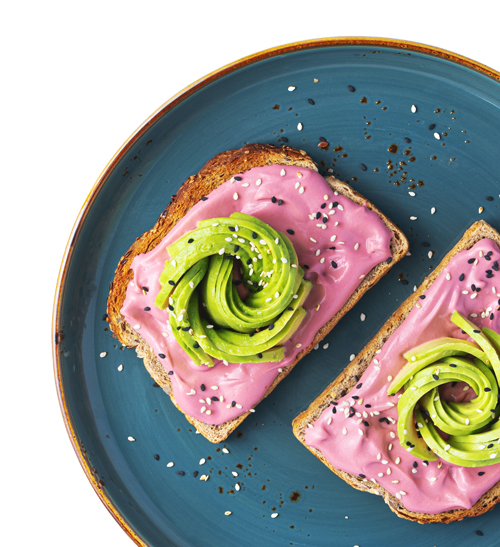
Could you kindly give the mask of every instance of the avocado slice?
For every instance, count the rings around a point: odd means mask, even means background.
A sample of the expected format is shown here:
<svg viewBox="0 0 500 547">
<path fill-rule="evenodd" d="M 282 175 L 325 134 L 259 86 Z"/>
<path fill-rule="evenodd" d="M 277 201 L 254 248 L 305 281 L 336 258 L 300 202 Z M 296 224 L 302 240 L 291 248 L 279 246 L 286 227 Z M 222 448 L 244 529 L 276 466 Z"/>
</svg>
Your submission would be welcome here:
<svg viewBox="0 0 500 547">
<path fill-rule="evenodd" d="M 303 279 L 304 272 L 298 264 L 297 255 L 288 237 L 258 219 L 242 213 L 235 213 L 228 217 L 222 217 L 200 221 L 196 229 L 184 235 L 167 249 L 172 258 L 166 262 L 159 279 L 161 288 L 155 299 L 156 307 L 170 310 L 169 319 L 175 337 L 195 363 L 213 366 L 213 358 L 231 362 L 281 361 L 284 357 L 284 344 L 299 327 L 306 314 L 302 305 L 312 287 L 312 283 Z M 239 267 L 242 279 L 250 293 L 243 301 L 234 282 L 233 269 Z"/>
<path fill-rule="evenodd" d="M 485 353 L 474 343 L 467 340 L 463 340 L 447 337 L 443 337 L 422 344 L 405 353 L 404 356 L 409 362 L 402 367 L 389 386 L 387 393 L 391 395 L 400 390 L 408 381 L 411 377 L 419 371 L 438 360 L 450 356 L 464 356 L 468 354 L 472 354 L 482 360 L 486 361 Z"/>
<path fill-rule="evenodd" d="M 500 336 L 490 329 L 480 329 L 457 312 L 453 312 L 452 321 L 473 338 L 474 342 L 449 338 L 442 338 L 425 343 L 404 354 L 408 362 L 401 370 L 389 387 L 388 393 L 394 393 L 404 386 L 404 392 L 398 401 L 398 434 L 401 445 L 416 457 L 429 460 L 439 457 L 451 463 L 468 467 L 477 467 L 500 462 L 500 422 L 496 420 L 500 414 L 498 402 L 498 379 L 497 370 L 500 371 Z M 449 382 L 465 382 L 475 391 L 475 397 L 467 402 L 458 403 L 441 400 L 438 387 Z M 447 440 L 443 439 L 438 430 L 450 435 Z"/>
</svg>

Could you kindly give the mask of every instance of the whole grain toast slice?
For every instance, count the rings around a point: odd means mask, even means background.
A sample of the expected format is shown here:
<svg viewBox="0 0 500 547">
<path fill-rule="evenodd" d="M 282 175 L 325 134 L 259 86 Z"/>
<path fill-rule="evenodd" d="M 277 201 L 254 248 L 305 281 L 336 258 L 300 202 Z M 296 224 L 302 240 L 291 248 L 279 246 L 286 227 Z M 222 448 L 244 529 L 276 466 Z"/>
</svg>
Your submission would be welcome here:
<svg viewBox="0 0 500 547">
<path fill-rule="evenodd" d="M 116 270 L 114 279 L 111 284 L 107 304 L 108 322 L 113 333 L 125 346 L 136 349 L 137 355 L 143 359 L 146 368 L 152 377 L 171 398 L 174 405 L 180 410 L 175 398 L 169 376 L 153 350 L 137 332 L 125 321 L 120 312 L 125 299 L 127 286 L 134 276 L 131 266 L 134 257 L 155 248 L 164 237 L 189 210 L 196 203 L 234 175 L 256 167 L 273 164 L 302 167 L 317 171 L 317 166 L 304 151 L 298 151 L 287 146 L 280 148 L 271 145 L 249 144 L 241 148 L 220 153 L 206 163 L 199 173 L 190 177 L 186 180 L 151 230 L 139 237 L 121 259 Z M 361 204 L 365 203 L 368 208 L 375 211 L 393 234 L 391 241 L 392 261 L 380 263 L 368 273 L 344 305 L 316 334 L 311 344 L 299 353 L 293 363 L 282 370 L 269 387 L 263 398 L 270 394 L 274 389 L 290 372 L 296 364 L 320 342 L 335 325 L 354 305 L 365 292 L 371 287 L 398 261 L 408 252 L 408 243 L 403 233 L 372 204 L 346 184 L 331 177 L 326 180 L 331 188 L 355 202 Z M 243 415 L 219 425 L 209 425 L 187 414 L 186 418 L 204 436 L 213 443 L 222 442 L 250 414 L 246 411 Z"/>
<path fill-rule="evenodd" d="M 460 251 L 469 249 L 480 240 L 486 238 L 493 240 L 500 247 L 500 234 L 484 221 L 478 221 L 472 225 L 431 274 L 423 282 L 413 294 L 408 298 L 403 303 L 386 322 L 375 336 L 358 355 L 326 389 L 311 403 L 307 410 L 298 415 L 293 421 L 293 431 L 298 440 L 333 472 L 356 489 L 382 496 L 390 509 L 400 517 L 421 523 L 458 521 L 469 516 L 476 516 L 491 510 L 500 499 L 500 482 L 485 493 L 474 505 L 471 509 L 455 509 L 435 514 L 419 513 L 408 511 L 400 501 L 381 486 L 364 480 L 360 477 L 334 468 L 318 449 L 308 446 L 305 441 L 305 431 L 308 425 L 316 420 L 328 405 L 350 391 L 362 378 L 363 374 L 374 358 L 375 352 L 381 348 L 395 330 L 401 325 L 408 314 L 454 256 Z"/>
</svg>

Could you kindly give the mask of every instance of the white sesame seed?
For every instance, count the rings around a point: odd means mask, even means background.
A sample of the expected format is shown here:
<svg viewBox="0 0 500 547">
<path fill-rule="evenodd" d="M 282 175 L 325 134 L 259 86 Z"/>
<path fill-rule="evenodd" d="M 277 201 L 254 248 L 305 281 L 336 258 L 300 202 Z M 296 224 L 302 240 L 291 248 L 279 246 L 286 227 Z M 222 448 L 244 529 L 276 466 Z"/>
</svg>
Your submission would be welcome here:
<svg viewBox="0 0 500 547">
<path fill-rule="evenodd" d="M 219 255 L 223 255 L 225 251 L 225 249 L 223 248 L 221 248 L 218 253 Z"/>
<path fill-rule="evenodd" d="M 228 364 L 229 364 L 227 360 L 223 360 L 223 364 L 226 366 L 228 366 Z"/>
<path fill-rule="evenodd" d="M 361 313 L 360 318 L 361 321 L 365 321 L 366 317 L 367 316 L 363 313 Z"/>
<path fill-rule="evenodd" d="M 222 452 L 226 454 L 230 453 L 229 452 L 229 451 L 228 449 L 224 447 L 223 449 L 222 447 Z"/>
<path fill-rule="evenodd" d="M 398 493 L 396 493 L 396 497 L 400 500 L 401 500 L 401 495 L 398 491 Z"/>
<path fill-rule="evenodd" d="M 412 105 L 411 107 L 411 111 L 412 113 L 416 113 L 417 112 L 417 108 L 416 105 Z"/>
<path fill-rule="evenodd" d="M 281 169 L 280 174 L 281 176 L 285 176 L 286 174 L 286 173 L 285 169 Z"/>
<path fill-rule="evenodd" d="M 293 92 L 296 88 L 295 86 L 289 86 L 288 89 L 289 92 Z"/>
<path fill-rule="evenodd" d="M 262 182 L 262 179 L 258 178 L 260 179 L 257 179 L 256 184 L 256 186 L 260 186 Z"/>
<path fill-rule="evenodd" d="M 356 354 L 351 354 L 350 357 L 350 361 L 354 360 L 356 356 L 354 355 Z"/>
<path fill-rule="evenodd" d="M 418 219 L 417 218 L 416 216 L 410 216 L 410 220 L 414 221 Z"/>
<path fill-rule="evenodd" d="M 324 197 L 324 199 L 325 201 L 329 199 L 329 196 L 325 194 Z"/>
<path fill-rule="evenodd" d="M 304 193 L 305 190 L 304 187 L 300 187 L 299 192 L 300 194 Z"/>
<path fill-rule="evenodd" d="M 384 473 L 380 472 L 378 474 L 379 477 L 383 477 L 384 475 Z"/>
<path fill-rule="evenodd" d="M 490 458 L 492 459 L 497 457 L 497 453 L 492 453 L 491 455 L 490 453 Z"/>
<path fill-rule="evenodd" d="M 303 176 L 301 172 L 298 172 L 296 173 L 298 178 L 302 178 L 302 176 Z"/>
<path fill-rule="evenodd" d="M 220 224 L 218 222 L 214 222 L 212 225 L 214 227 L 216 227 Z"/>
<path fill-rule="evenodd" d="M 235 406 L 237 407 L 235 408 L 242 409 L 242 405 L 240 404 L 236 404 Z"/>
<path fill-rule="evenodd" d="M 446 276 L 446 280 L 449 280 L 447 281 L 451 280 L 451 276 L 450 273 L 447 273 Z"/>
<path fill-rule="evenodd" d="M 243 182 L 242 187 L 249 187 L 249 183 L 244 183 Z"/>
<path fill-rule="evenodd" d="M 299 343 L 295 345 L 295 348 L 299 348 L 303 345 L 300 343 Z"/>
<path fill-rule="evenodd" d="M 471 294 L 470 298 L 473 299 L 475 299 L 476 298 L 478 293 L 476 292 L 472 294 Z"/>
<path fill-rule="evenodd" d="M 207 397 L 205 401 L 208 405 L 211 405 L 212 403 L 211 398 L 209 397 Z"/>
<path fill-rule="evenodd" d="M 330 425 L 332 421 L 332 419 L 330 416 L 327 421 L 327 425 Z"/>
<path fill-rule="evenodd" d="M 237 477 L 239 475 L 238 472 L 232 471 L 232 473 L 233 477 Z"/>
<path fill-rule="evenodd" d="M 297 125 L 297 128 L 300 132 L 303 128 L 303 124 L 299 122 Z"/>
<path fill-rule="evenodd" d="M 321 252 L 320 249 L 317 249 L 315 253 L 316 256 L 319 256 L 320 252 Z"/>
<path fill-rule="evenodd" d="M 380 461 L 382 456 L 381 453 L 378 453 L 376 457 L 376 459 Z"/>
<path fill-rule="evenodd" d="M 364 434 L 363 430 L 359 428 L 358 431 L 359 435 L 363 435 Z"/>
<path fill-rule="evenodd" d="M 415 192 L 411 191 L 408 192 L 411 197 L 413 197 L 417 194 Z"/>
<path fill-rule="evenodd" d="M 191 389 L 191 391 L 185 394 L 189 395 L 193 395 L 197 392 L 193 389 Z"/>
<path fill-rule="evenodd" d="M 431 482 L 435 482 L 437 479 L 437 477 L 431 477 L 430 480 Z"/>
<path fill-rule="evenodd" d="M 395 433 L 391 431 L 390 434 L 391 438 L 393 438 L 393 440 L 396 436 L 396 434 Z"/>
<path fill-rule="evenodd" d="M 343 211 L 344 209 L 342 205 L 340 203 L 337 207 L 338 210 Z"/>
<path fill-rule="evenodd" d="M 444 446 L 444 450 L 447 451 L 450 449 L 450 445 L 448 444 Z"/>
<path fill-rule="evenodd" d="M 239 196 L 238 197 L 238 193 L 235 192 L 233 195 L 233 199 L 236 200 L 237 200 Z"/>
<path fill-rule="evenodd" d="M 431 214 L 435 214 L 436 210 L 435 206 L 434 208 L 433 206 L 431 209 Z"/>
<path fill-rule="evenodd" d="M 342 433 L 344 435 L 346 435 L 348 431 L 347 430 L 346 428 L 343 428 Z"/>
<path fill-rule="evenodd" d="M 354 249 L 357 250 L 359 249 L 359 243 L 357 243 L 354 245 Z"/>
<path fill-rule="evenodd" d="M 393 445 L 391 442 L 388 446 L 388 451 L 391 451 L 393 447 Z"/>
<path fill-rule="evenodd" d="M 280 514 L 276 512 L 271 514 L 271 518 L 273 518 L 273 519 L 278 517 L 279 515 Z"/>
<path fill-rule="evenodd" d="M 227 511 L 223 514 L 226 516 L 228 516 L 232 514 L 232 513 L 231 511 Z"/>
<path fill-rule="evenodd" d="M 100 355 L 100 357 L 103 358 L 107 356 L 107 352 L 103 351 L 105 352 L 101 352 Z"/>
<path fill-rule="evenodd" d="M 239 483 L 236 483 L 235 485 L 235 489 L 236 491 L 240 491 L 240 487 Z"/>
<path fill-rule="evenodd" d="M 441 135 L 437 132 L 433 132 L 435 133 L 433 134 L 435 139 L 439 140 L 441 139 Z"/>
<path fill-rule="evenodd" d="M 202 406 L 200 410 L 201 413 L 205 413 L 207 409 L 206 406 Z"/>
<path fill-rule="evenodd" d="M 392 381 L 392 377 L 390 374 L 387 378 L 387 381 L 391 382 Z"/>
</svg>

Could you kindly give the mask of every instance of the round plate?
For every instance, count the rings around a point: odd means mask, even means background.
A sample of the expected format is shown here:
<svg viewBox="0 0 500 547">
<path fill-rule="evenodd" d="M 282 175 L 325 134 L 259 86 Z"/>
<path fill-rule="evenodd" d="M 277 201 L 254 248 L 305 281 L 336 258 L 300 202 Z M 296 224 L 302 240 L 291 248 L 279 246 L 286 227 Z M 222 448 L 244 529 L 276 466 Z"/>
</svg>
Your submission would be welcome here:
<svg viewBox="0 0 500 547">
<path fill-rule="evenodd" d="M 484 219 L 500 230 L 497 125 L 500 120 L 500 74 L 465 58 L 417 44 L 377 39 L 346 38 L 293 44 L 252 56 L 213 73 L 169 101 L 136 132 L 111 161 L 95 185 L 72 234 L 61 269 L 54 314 L 54 359 L 60 400 L 68 431 L 83 468 L 100 498 L 136 544 L 153 546 L 288 545 L 328 546 L 347 545 L 449 546 L 481 540 L 475 530 L 482 530 L 490 545 L 500 545 L 496 511 L 449 525 L 421 525 L 395 517 L 380 498 L 356 491 L 328 470 L 293 437 L 291 423 L 361 349 L 475 220 Z M 182 182 L 215 154 L 253 142 L 284 144 L 308 151 L 323 171 L 349 182 L 399 225 L 410 241 L 411 256 L 405 257 L 345 317 L 325 340 L 330 345 L 308 354 L 290 375 L 222 445 L 213 445 L 195 431 L 151 378 L 133 350 L 125 350 L 112 336 L 104 319 L 106 299 L 116 265 L 133 241 L 152 226 Z M 202 473 L 211 476 L 208 481 L 199 480 Z M 324 138 L 329 146 L 317 146 Z"/>
</svg>

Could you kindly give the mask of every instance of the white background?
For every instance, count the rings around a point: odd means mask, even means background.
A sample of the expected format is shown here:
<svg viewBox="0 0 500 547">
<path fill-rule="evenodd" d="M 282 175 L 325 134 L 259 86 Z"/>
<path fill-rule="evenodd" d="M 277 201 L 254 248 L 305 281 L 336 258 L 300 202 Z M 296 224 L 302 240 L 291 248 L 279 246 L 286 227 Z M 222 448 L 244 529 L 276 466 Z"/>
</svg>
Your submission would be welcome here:
<svg viewBox="0 0 500 547">
<path fill-rule="evenodd" d="M 3 545 L 97 546 L 108 545 L 129 547 L 133 544 L 101 504 L 80 467 L 65 430 L 56 395 L 51 352 L 51 316 L 57 276 L 67 240 L 81 206 L 106 163 L 135 129 L 170 97 L 204 75 L 242 57 L 275 46 L 307 39 L 336 36 L 377 36 L 416 41 L 460 53 L 500 71 L 497 18 L 483 3 L 469 4 L 466 12 L 458 2 L 442 1 L 296 1 L 198 2 L 120 1 L 19 1 L 6 3 L 0 13 L 1 185 L 0 217 L 2 240 L 1 276 L 4 343 L 0 398 L 2 422 L 0 441 Z"/>
</svg>

